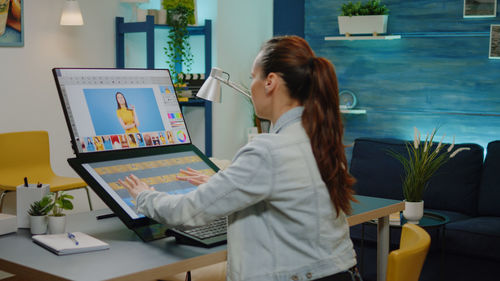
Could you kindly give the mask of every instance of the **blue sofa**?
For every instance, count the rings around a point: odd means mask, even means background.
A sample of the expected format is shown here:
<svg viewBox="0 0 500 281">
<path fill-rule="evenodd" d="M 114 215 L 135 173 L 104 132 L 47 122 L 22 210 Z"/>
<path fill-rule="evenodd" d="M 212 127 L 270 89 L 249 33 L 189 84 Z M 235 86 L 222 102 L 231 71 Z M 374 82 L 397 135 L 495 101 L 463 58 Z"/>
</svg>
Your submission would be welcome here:
<svg viewBox="0 0 500 281">
<path fill-rule="evenodd" d="M 454 147 L 470 147 L 469 151 L 463 151 L 443 165 L 433 176 L 424 195 L 424 209 L 445 214 L 451 220 L 444 227 L 444 234 L 437 229 L 429 230 L 432 239 L 430 251 L 422 272 L 420 280 L 499 280 L 496 273 L 500 265 L 500 141 L 493 141 L 488 144 L 486 158 L 484 162 L 484 148 L 476 144 L 459 144 Z M 349 172 L 358 180 L 355 186 L 356 194 L 402 200 L 403 196 L 401 186 L 403 173 L 403 167 L 398 161 L 388 154 L 389 150 L 402 153 L 406 152 L 405 141 L 392 139 L 359 138 L 355 140 Z M 375 280 L 376 226 L 371 224 L 351 227 L 351 236 L 356 246 L 365 281 Z M 399 247 L 400 229 L 391 227 L 391 250 Z"/>
</svg>

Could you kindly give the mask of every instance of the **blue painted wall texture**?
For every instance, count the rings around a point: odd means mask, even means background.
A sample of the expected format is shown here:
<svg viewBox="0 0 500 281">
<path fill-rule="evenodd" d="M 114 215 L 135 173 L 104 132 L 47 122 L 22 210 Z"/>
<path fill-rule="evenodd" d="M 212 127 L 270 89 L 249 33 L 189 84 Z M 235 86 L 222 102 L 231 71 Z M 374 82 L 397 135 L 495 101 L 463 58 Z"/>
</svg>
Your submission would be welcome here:
<svg viewBox="0 0 500 281">
<path fill-rule="evenodd" d="M 439 127 L 438 136 L 446 134 L 445 142 L 451 142 L 451 136 L 455 135 L 458 143 L 473 142 L 485 147 L 489 141 L 500 139 L 500 60 L 488 60 L 490 24 L 500 24 L 500 17 L 484 19 L 463 19 L 463 0 L 420 0 L 404 1 L 390 0 L 382 1 L 390 10 L 388 25 L 388 34 L 402 34 L 402 40 L 392 40 L 325 41 L 324 36 L 339 36 L 337 17 L 340 13 L 341 4 L 348 1 L 316 0 L 305 0 L 305 37 L 318 56 L 326 57 L 334 63 L 338 76 L 340 89 L 348 89 L 356 93 L 358 100 L 358 108 L 367 109 L 367 114 L 361 115 L 344 114 L 345 124 L 345 143 L 349 144 L 359 137 L 387 137 L 405 139 L 412 139 L 414 125 L 423 133 L 431 132 L 434 127 Z"/>
</svg>

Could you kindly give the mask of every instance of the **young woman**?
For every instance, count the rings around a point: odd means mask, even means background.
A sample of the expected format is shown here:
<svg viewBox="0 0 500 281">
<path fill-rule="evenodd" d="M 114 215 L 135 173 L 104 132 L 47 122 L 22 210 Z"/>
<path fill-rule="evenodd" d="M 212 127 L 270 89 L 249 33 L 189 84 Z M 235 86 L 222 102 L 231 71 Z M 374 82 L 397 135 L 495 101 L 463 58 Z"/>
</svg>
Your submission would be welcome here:
<svg viewBox="0 0 500 281">
<path fill-rule="evenodd" d="M 138 133 L 139 122 L 137 116 L 134 105 L 129 110 L 127 102 L 124 96 L 121 92 L 117 92 L 115 96 L 117 103 L 117 116 L 121 125 L 125 131 L 126 134 L 133 133 Z"/>
<path fill-rule="evenodd" d="M 222 216 L 228 216 L 228 243 L 227 280 L 360 280 L 355 267 L 356 261 L 346 216 L 351 211 L 350 202 L 353 198 L 352 186 L 354 179 L 348 174 L 342 141 L 343 131 L 339 108 L 337 79 L 332 65 L 327 59 L 316 57 L 306 41 L 296 36 L 271 38 L 263 47 L 253 63 L 251 91 L 257 116 L 270 120 L 273 125 L 271 133 L 259 135 L 239 151 L 228 168 L 210 177 L 205 176 L 193 170 L 181 171 L 184 175 L 177 178 L 200 186 L 196 190 L 185 195 L 172 196 L 155 191 L 133 175 L 120 182 L 136 199 L 139 212 L 171 226 L 182 225 L 193 226 L 202 225 Z"/>
</svg>

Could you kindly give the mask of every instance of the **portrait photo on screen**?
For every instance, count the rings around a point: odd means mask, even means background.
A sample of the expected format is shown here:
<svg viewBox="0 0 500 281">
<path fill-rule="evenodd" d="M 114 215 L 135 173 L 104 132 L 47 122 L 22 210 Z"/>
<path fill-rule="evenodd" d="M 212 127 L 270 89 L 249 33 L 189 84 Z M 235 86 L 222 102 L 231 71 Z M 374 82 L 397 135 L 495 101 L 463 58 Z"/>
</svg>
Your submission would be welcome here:
<svg viewBox="0 0 500 281">
<path fill-rule="evenodd" d="M 155 97 L 154 92 L 152 88 L 124 88 L 120 89 L 114 88 L 112 89 L 83 89 L 90 115 L 96 135 L 111 135 L 134 134 L 141 132 L 156 131 L 163 131 L 165 130 Z"/>
</svg>

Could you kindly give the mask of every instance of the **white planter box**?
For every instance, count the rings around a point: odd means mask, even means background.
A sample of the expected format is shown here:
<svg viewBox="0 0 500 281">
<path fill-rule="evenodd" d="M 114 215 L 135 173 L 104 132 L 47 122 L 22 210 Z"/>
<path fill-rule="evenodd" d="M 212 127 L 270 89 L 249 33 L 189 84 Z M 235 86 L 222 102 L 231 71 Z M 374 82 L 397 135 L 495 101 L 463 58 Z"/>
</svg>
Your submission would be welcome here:
<svg viewBox="0 0 500 281">
<path fill-rule="evenodd" d="M 353 17 L 345 16 L 338 16 L 339 32 L 341 34 L 375 34 L 383 34 L 387 32 L 387 27 L 388 15 L 372 15 L 368 16 L 351 16 Z"/>
</svg>

